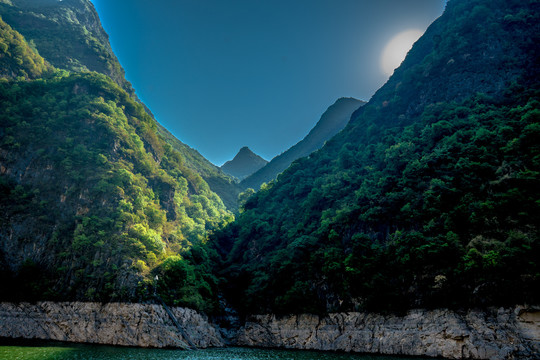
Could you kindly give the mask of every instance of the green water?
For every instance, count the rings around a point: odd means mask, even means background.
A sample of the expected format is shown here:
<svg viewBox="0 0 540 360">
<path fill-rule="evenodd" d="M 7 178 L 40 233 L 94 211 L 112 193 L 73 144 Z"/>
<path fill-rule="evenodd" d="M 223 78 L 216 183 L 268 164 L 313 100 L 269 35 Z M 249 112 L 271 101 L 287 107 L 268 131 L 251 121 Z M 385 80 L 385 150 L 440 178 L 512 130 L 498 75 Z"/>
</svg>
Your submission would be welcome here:
<svg viewBox="0 0 540 360">
<path fill-rule="evenodd" d="M 169 349 L 149 349 L 73 344 L 49 343 L 42 343 L 38 345 L 26 345 L 22 346 L 0 345 L 0 360 L 200 360 L 310 360 L 314 359 L 321 360 L 395 360 L 399 357 L 359 355 L 336 353 L 305 351 L 295 351 L 268 349 L 238 348 L 217 348 L 188 351 Z M 408 357 L 407 360 L 416 360 Z"/>
</svg>

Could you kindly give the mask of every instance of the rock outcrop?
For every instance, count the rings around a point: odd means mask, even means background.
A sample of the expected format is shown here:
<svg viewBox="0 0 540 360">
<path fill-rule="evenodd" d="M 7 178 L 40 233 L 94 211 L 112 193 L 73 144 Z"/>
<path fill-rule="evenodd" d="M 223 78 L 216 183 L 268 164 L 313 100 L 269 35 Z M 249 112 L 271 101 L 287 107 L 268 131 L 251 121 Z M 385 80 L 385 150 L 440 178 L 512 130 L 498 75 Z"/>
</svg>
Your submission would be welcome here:
<svg viewBox="0 0 540 360">
<path fill-rule="evenodd" d="M 346 313 L 332 314 L 322 317 L 315 315 L 292 315 L 279 318 L 274 315 L 262 315 L 250 317 L 238 333 L 237 345 L 245 346 L 274 347 L 297 349 L 333 350 L 353 352 L 440 357 L 451 359 L 538 359 L 540 355 L 540 310 L 523 308 L 509 309 L 502 308 L 485 311 L 471 311 L 460 313 L 447 310 L 414 310 L 403 316 L 384 315 L 361 313 Z"/>
<path fill-rule="evenodd" d="M 14 338 L 57 340 L 62 341 L 129 346 L 150 347 L 185 347 L 188 340 L 183 338 L 161 305 L 117 303 L 69 302 L 58 303 L 50 302 L 39 302 L 35 304 L 25 303 L 16 304 L 10 303 L 0 303 L 0 337 Z M 224 343 L 218 331 L 208 322 L 206 318 L 193 310 L 175 307 L 171 309 L 180 324 L 196 346 L 202 348 L 223 346 Z"/>
<path fill-rule="evenodd" d="M 258 315 L 249 317 L 235 333 L 235 338 L 226 341 L 232 345 L 281 348 L 438 357 L 450 359 L 538 359 L 540 352 L 540 308 L 518 307 L 514 309 L 473 310 L 466 312 L 456 312 L 448 310 L 414 310 L 403 316 L 362 313 L 339 313 L 320 316 L 307 314 L 278 317 L 274 315 Z M 141 347 L 185 347 L 190 339 L 199 348 L 220 347 L 226 344 L 219 330 L 226 331 L 231 329 L 219 329 L 204 316 L 192 310 L 178 307 L 170 309 L 189 338 L 182 336 L 161 305 L 118 303 L 68 302 L 39 302 L 35 304 L 25 303 L 0 303 L 0 337 L 9 338 L 39 339 Z"/>
</svg>

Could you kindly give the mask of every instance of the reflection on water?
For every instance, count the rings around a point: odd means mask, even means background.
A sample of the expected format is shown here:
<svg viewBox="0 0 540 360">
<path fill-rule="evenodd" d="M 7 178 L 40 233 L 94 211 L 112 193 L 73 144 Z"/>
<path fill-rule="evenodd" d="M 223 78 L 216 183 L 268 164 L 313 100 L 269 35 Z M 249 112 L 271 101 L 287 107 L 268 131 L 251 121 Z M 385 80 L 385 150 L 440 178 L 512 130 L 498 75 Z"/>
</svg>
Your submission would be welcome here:
<svg viewBox="0 0 540 360">
<path fill-rule="evenodd" d="M 0 345 L 0 360 L 149 360 L 269 360 L 394 360 L 399 358 L 395 357 L 360 355 L 337 353 L 306 351 L 242 348 L 222 348 L 204 349 L 193 351 L 188 351 L 172 349 L 148 349 L 94 345 L 53 343 L 43 342 L 36 345 Z M 416 360 L 408 357 L 407 360 Z"/>
</svg>

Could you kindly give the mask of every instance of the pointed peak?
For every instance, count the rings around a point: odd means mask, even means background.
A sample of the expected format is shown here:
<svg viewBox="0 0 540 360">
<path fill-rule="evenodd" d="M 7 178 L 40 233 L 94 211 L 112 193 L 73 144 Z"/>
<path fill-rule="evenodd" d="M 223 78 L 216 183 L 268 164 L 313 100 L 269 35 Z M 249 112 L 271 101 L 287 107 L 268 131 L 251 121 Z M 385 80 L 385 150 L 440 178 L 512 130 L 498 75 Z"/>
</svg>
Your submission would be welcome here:
<svg viewBox="0 0 540 360">
<path fill-rule="evenodd" d="M 248 146 L 245 146 L 241 148 L 236 155 L 235 158 L 252 157 L 259 158 L 265 161 L 267 161 L 252 151 Z"/>
<path fill-rule="evenodd" d="M 246 146 L 243 146 L 239 151 L 233 159 L 223 164 L 221 168 L 224 172 L 228 174 L 236 177 L 242 179 L 246 177 L 259 169 L 267 163 L 268 161 L 256 154 Z"/>
</svg>

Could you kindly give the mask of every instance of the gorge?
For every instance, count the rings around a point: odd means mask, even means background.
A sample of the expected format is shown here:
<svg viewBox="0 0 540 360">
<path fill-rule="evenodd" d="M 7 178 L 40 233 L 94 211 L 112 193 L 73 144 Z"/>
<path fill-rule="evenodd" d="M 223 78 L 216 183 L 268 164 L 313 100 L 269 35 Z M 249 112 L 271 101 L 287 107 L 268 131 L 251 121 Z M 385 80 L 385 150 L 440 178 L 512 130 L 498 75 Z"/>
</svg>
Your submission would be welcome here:
<svg viewBox="0 0 540 360">
<path fill-rule="evenodd" d="M 268 163 L 245 147 L 239 152 L 257 163 L 249 172 L 228 174 L 165 129 L 136 95 L 110 45 L 94 7 L 89 0 L 0 0 L 0 297 L 0 339 L 31 339 L 158 348 L 187 348 L 190 340 L 198 347 L 241 346 L 472 359 L 537 359 L 540 352 L 540 145 L 540 50 L 540 3 L 536 0 L 450 0 L 443 14 L 414 45 L 400 67 L 367 103 L 348 98 L 338 100 L 305 139 Z M 170 306 L 175 321 L 156 298 Z"/>
</svg>

